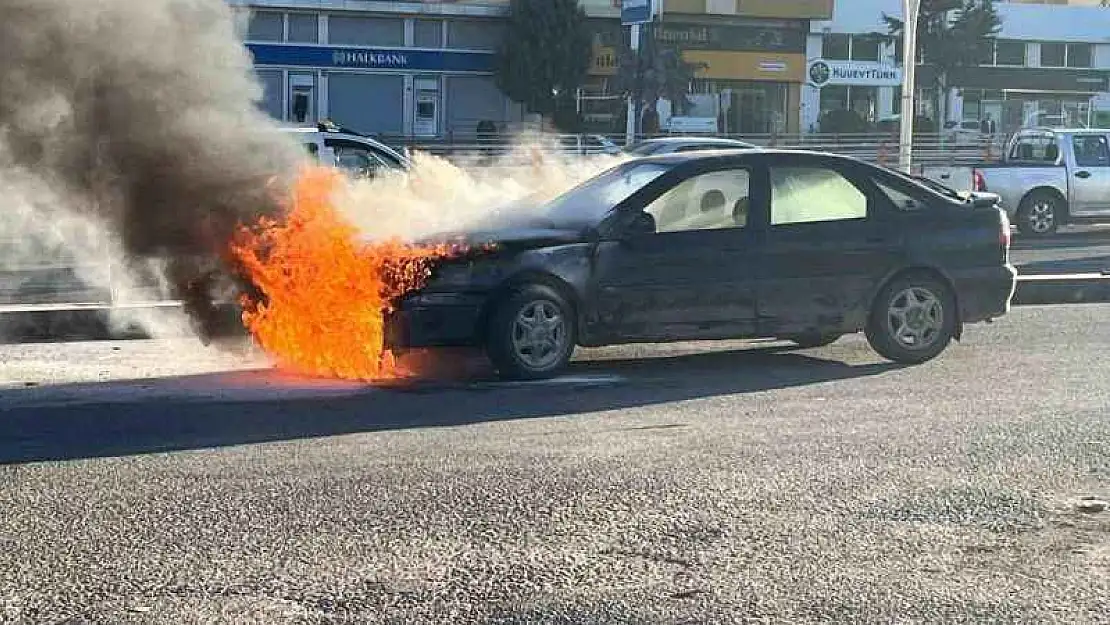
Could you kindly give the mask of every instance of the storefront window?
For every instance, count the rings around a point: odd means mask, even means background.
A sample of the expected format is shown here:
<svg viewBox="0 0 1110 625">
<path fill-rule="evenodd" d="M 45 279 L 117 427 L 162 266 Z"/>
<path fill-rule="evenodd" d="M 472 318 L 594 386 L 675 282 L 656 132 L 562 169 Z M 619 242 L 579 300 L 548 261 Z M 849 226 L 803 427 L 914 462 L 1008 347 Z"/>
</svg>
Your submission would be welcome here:
<svg viewBox="0 0 1110 625">
<path fill-rule="evenodd" d="M 313 13 L 290 13 L 288 16 L 288 41 L 299 43 L 319 43 L 318 15 Z"/>
<path fill-rule="evenodd" d="M 439 20 L 434 20 L 416 19 L 413 24 L 414 46 L 422 48 L 441 48 L 443 43 L 442 38 L 443 22 Z"/>
<path fill-rule="evenodd" d="M 875 87 L 854 86 L 849 88 L 849 99 L 851 109 L 855 112 L 863 119 L 873 124 L 876 120 L 876 115 L 878 95 L 878 89 Z"/>
<path fill-rule="evenodd" d="M 1026 63 L 1026 45 L 1024 42 L 1000 40 L 996 46 L 996 56 L 994 64 L 1002 66 L 1024 66 Z"/>
<path fill-rule="evenodd" d="M 261 11 L 253 11 L 250 16 L 247 39 L 251 41 L 282 41 L 284 37 L 284 18 L 283 14 L 279 12 Z"/>
<path fill-rule="evenodd" d="M 1092 65 L 1092 52 L 1090 44 L 1067 44 L 1067 67 L 1076 68 L 1090 68 Z"/>
<path fill-rule="evenodd" d="M 404 20 L 397 18 L 330 15 L 328 26 L 330 43 L 337 44 L 375 46 L 400 46 L 404 44 Z"/>
<path fill-rule="evenodd" d="M 1041 67 L 1065 67 L 1065 62 L 1067 47 L 1065 44 L 1049 43 L 1041 43 Z"/>
<path fill-rule="evenodd" d="M 851 56 L 852 60 L 861 61 L 879 61 L 880 55 L 880 41 L 877 37 L 856 36 L 851 39 Z"/>
<path fill-rule="evenodd" d="M 820 112 L 822 116 L 829 111 L 847 109 L 849 104 L 848 86 L 827 86 L 820 89 Z"/>
<path fill-rule="evenodd" d="M 850 36 L 841 34 L 829 34 L 824 37 L 823 58 L 830 60 L 850 60 Z"/>
<path fill-rule="evenodd" d="M 489 50 L 496 49 L 501 40 L 503 28 L 501 23 L 491 20 L 458 20 L 449 22 L 447 47 L 455 49 L 472 49 Z"/>
</svg>

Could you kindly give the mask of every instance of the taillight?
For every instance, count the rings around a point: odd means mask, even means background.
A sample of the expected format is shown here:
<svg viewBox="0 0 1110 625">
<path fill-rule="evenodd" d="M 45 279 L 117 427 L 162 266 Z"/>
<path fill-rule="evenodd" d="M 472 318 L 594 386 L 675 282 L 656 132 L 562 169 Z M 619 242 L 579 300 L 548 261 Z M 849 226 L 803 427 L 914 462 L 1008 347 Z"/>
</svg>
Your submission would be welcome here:
<svg viewBox="0 0 1110 625">
<path fill-rule="evenodd" d="M 987 190 L 985 182 L 985 178 L 982 173 L 978 170 L 973 170 L 972 174 L 973 180 L 973 190 L 977 192 L 986 192 Z"/>
<path fill-rule="evenodd" d="M 999 210 L 1000 216 L 1000 237 L 999 241 L 1004 250 L 1008 250 L 1011 243 L 1011 224 L 1007 215 L 1004 210 Z"/>
</svg>

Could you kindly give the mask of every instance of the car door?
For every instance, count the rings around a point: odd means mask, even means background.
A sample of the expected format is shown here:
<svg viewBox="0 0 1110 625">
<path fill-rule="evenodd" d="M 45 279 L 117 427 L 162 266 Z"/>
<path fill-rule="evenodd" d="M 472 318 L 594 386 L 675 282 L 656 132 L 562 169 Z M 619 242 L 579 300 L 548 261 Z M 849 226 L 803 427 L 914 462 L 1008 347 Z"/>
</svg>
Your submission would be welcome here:
<svg viewBox="0 0 1110 625">
<path fill-rule="evenodd" d="M 641 209 L 655 221 L 655 231 L 600 243 L 595 261 L 596 293 L 594 315 L 602 331 L 623 341 L 657 341 L 707 339 L 750 336 L 755 330 L 755 263 L 759 233 L 751 206 L 760 204 L 759 172 L 745 165 L 730 165 L 699 172 L 680 180 Z"/>
<path fill-rule="evenodd" d="M 1071 214 L 1077 216 L 1094 216 L 1110 214 L 1110 147 L 1104 134 L 1085 133 L 1073 135 L 1071 140 L 1072 160 L 1068 185 L 1070 198 L 1069 205 Z"/>
<path fill-rule="evenodd" d="M 849 162 L 802 155 L 783 155 L 769 161 L 770 218 L 758 265 L 760 269 L 757 290 L 759 328 L 761 335 L 783 337 L 809 331 L 836 332 L 859 326 L 867 314 L 870 296 L 876 284 L 901 262 L 903 246 L 901 231 L 883 211 L 887 207 L 872 184 L 855 165 Z"/>
</svg>

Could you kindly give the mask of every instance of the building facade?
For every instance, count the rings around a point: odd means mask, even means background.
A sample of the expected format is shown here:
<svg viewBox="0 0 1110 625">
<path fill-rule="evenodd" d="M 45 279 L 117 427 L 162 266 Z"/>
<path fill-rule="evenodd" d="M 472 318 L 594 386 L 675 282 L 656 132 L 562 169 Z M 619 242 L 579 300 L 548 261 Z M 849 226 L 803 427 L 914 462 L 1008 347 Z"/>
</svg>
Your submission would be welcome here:
<svg viewBox="0 0 1110 625">
<path fill-rule="evenodd" d="M 662 0 L 659 21 L 651 31 L 656 43 L 680 47 L 686 60 L 702 65 L 691 87 L 692 110 L 679 112 L 663 101 L 660 111 L 661 126 L 679 130 L 681 122 L 696 122 L 696 130 L 724 133 L 768 134 L 799 131 L 798 111 L 806 74 L 807 37 L 811 20 L 833 17 L 833 0 Z M 597 123 L 593 130 L 619 132 L 623 127 L 623 101 L 613 96 L 610 84 L 617 71 L 618 52 L 628 46 L 629 30 L 619 25 L 620 0 L 582 0 L 595 31 L 594 58 L 585 92 L 585 121 Z"/>
<path fill-rule="evenodd" d="M 521 106 L 500 93 L 492 78 L 493 53 L 501 39 L 507 0 L 456 2 L 395 2 L 328 0 L 228 0 L 241 16 L 241 31 L 264 89 L 263 108 L 278 120 L 293 123 L 313 123 L 324 118 L 357 131 L 385 136 L 428 138 L 475 135 L 479 122 L 490 121 L 501 129 L 518 122 L 524 117 Z"/>
<path fill-rule="evenodd" d="M 970 127 L 984 123 L 1001 133 L 1032 125 L 1097 125 L 1110 109 L 1110 8 L 1076 4 L 1072 2 L 995 2 L 1003 26 L 986 59 L 947 81 L 953 86 L 940 98 L 923 86 L 933 84 L 934 68 L 920 64 L 917 70 L 917 113 L 943 128 Z M 812 22 L 807 49 L 810 70 L 801 105 L 802 127 L 818 131 L 822 116 L 833 110 L 850 109 L 874 125 L 901 115 L 901 44 L 883 36 L 882 14 L 901 15 L 901 0 L 854 0 L 838 3 L 832 20 Z"/>
</svg>

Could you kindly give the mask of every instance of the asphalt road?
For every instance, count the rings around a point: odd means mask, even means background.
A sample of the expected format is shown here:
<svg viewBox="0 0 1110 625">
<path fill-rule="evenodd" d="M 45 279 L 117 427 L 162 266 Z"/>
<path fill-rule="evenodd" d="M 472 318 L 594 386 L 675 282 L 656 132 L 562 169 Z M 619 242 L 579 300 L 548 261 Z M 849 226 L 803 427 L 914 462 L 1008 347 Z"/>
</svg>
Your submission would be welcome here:
<svg viewBox="0 0 1110 625">
<path fill-rule="evenodd" d="M 1105 623 L 1110 587 L 1110 514 L 1078 511 L 1083 496 L 1110 497 L 1109 333 L 1101 332 L 1110 306 L 1021 307 L 993 325 L 975 326 L 937 361 L 915 368 L 899 368 L 878 359 L 857 336 L 819 350 L 787 351 L 778 344 L 681 345 L 587 352 L 566 378 L 539 384 L 504 384 L 481 379 L 384 388 L 282 377 L 252 357 L 202 352 L 189 342 L 147 341 L 12 345 L 0 348 L 0 558 L 0 621 L 7 623 L 925 623 Z"/>
</svg>

